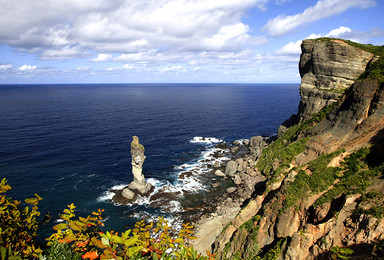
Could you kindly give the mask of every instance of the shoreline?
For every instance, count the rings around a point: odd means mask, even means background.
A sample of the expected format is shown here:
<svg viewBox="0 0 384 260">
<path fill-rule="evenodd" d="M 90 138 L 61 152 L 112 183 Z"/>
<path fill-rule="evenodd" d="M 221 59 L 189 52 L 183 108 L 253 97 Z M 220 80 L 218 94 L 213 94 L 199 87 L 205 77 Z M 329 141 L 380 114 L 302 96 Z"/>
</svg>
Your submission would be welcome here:
<svg viewBox="0 0 384 260">
<path fill-rule="evenodd" d="M 226 162 L 225 171 L 227 173 L 227 168 L 230 161 L 239 162 L 238 167 L 235 174 L 241 175 L 241 183 L 235 183 L 236 190 L 234 191 L 226 190 L 223 194 L 219 194 L 213 199 L 206 204 L 202 204 L 204 210 L 202 211 L 200 215 L 195 215 L 191 222 L 194 227 L 194 234 L 197 238 L 188 242 L 200 253 L 204 254 L 208 251 L 211 251 L 211 247 L 224 228 L 234 220 L 238 214 L 246 205 L 248 201 L 257 191 L 258 184 L 264 183 L 265 177 L 255 170 L 255 166 L 261 153 L 261 149 L 267 145 L 266 140 L 268 139 L 261 137 L 253 137 L 248 145 L 242 144 L 238 149 L 234 149 L 235 151 L 232 158 Z M 235 153 L 241 149 L 240 148 L 247 148 L 247 153 Z M 232 143 L 232 151 L 236 144 L 237 140 Z M 236 177 L 232 177 L 233 182 L 236 182 Z M 245 167 L 240 165 L 242 160 Z M 223 178 L 231 178 L 228 175 Z"/>
</svg>

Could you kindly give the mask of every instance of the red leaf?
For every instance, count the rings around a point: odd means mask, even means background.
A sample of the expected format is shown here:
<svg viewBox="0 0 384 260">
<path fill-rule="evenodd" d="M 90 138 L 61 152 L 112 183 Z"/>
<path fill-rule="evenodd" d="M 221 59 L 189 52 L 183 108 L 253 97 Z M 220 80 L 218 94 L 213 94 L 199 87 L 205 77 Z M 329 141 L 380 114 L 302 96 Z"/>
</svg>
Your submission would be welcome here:
<svg viewBox="0 0 384 260">
<path fill-rule="evenodd" d="M 93 260 L 98 258 L 99 256 L 97 252 L 95 251 L 91 252 L 88 252 L 81 256 L 83 259 L 88 259 Z"/>
</svg>

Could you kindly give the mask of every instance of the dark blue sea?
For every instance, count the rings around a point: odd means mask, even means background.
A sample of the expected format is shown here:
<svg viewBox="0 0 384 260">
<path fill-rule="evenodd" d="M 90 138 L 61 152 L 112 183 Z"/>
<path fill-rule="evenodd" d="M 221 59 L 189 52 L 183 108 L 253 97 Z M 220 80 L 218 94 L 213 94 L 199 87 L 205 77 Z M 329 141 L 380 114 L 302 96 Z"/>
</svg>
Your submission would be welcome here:
<svg viewBox="0 0 384 260">
<path fill-rule="evenodd" d="M 37 193 L 43 198 L 38 207 L 44 213 L 49 211 L 55 222 L 65 206 L 73 202 L 76 206 L 78 215 L 86 215 L 99 208 L 105 209 L 106 225 L 109 230 L 121 231 L 136 221 L 136 217 L 156 216 L 166 214 L 163 209 L 149 208 L 146 204 L 122 206 L 110 202 L 111 195 L 108 191 L 112 188 L 125 186 L 132 180 L 130 159 L 130 144 L 133 135 L 138 136 L 145 147 L 146 158 L 143 170 L 146 177 L 156 186 L 167 184 L 176 188 L 193 189 L 198 193 L 200 188 L 199 183 L 178 183 L 177 175 L 187 167 L 197 167 L 214 142 L 193 142 L 202 137 L 216 138 L 218 142 L 229 142 L 258 135 L 269 136 L 275 134 L 279 125 L 292 114 L 296 113 L 299 100 L 299 84 L 69 84 L 67 85 L 0 85 L 0 178 L 6 177 L 12 188 L 11 196 L 15 199 L 22 200 Z M 174 212 L 178 213 L 176 204 Z"/>
</svg>

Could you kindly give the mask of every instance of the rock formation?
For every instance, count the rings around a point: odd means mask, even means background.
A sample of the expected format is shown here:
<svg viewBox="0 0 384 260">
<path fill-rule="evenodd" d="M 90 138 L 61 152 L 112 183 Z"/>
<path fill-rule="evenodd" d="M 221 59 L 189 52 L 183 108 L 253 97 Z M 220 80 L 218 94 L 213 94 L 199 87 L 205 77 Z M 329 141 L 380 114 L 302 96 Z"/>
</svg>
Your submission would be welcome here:
<svg viewBox="0 0 384 260">
<path fill-rule="evenodd" d="M 279 135 L 266 146 L 262 138 L 252 138 L 250 144 L 253 158 L 258 158 L 255 170 L 264 174 L 265 182 L 260 186 L 260 182 L 252 196 L 236 215 L 225 224 L 217 218 L 212 218 L 203 225 L 209 230 L 209 223 L 215 224 L 217 237 L 215 241 L 210 237 L 209 243 L 219 259 L 231 259 L 235 258 L 248 259 L 331 259 L 331 257 L 346 257 L 341 250 L 339 256 L 334 254 L 339 248 L 346 247 L 354 250 L 353 256 L 357 259 L 376 259 L 377 255 L 383 256 L 384 230 L 384 93 L 383 57 L 377 57 L 377 51 L 370 52 L 362 50 L 346 41 L 331 39 L 303 40 L 300 64 L 300 72 L 302 79 L 300 90 L 301 98 L 298 115 L 279 129 Z M 374 73 L 375 77 L 362 77 L 357 81 L 359 74 L 381 66 L 381 73 Z M 240 170 L 240 164 L 246 160 L 239 157 L 236 161 Z M 228 166 L 228 173 L 234 171 L 234 163 Z M 205 241 L 201 239 L 195 245 L 204 245 Z M 381 62 L 371 67 L 377 60 Z M 379 50 L 383 54 L 384 46 Z"/>
<path fill-rule="evenodd" d="M 144 154 L 145 149 L 144 148 L 139 142 L 139 138 L 137 136 L 133 136 L 133 141 L 131 142 L 131 146 L 132 168 L 132 172 L 134 179 L 129 185 L 128 188 L 135 191 L 141 195 L 145 195 L 146 194 L 152 189 L 152 185 L 146 182 L 145 178 L 142 172 L 142 168 L 145 158 L 146 158 Z"/>
<path fill-rule="evenodd" d="M 339 40 L 320 39 L 316 40 L 303 40 L 301 47 L 302 51 L 299 64 L 299 71 L 302 79 L 300 87 L 300 92 L 301 100 L 300 100 L 296 122 L 301 122 L 309 118 L 314 113 L 318 112 L 325 106 L 338 100 L 342 93 L 352 85 L 358 76 L 364 72 L 368 64 L 375 58 L 374 54 L 349 45 L 343 41 Z"/>
<path fill-rule="evenodd" d="M 145 158 L 144 152 L 145 150 L 143 145 L 139 143 L 139 139 L 137 136 L 133 136 L 133 139 L 131 143 L 131 152 L 132 162 L 131 160 L 132 167 L 133 181 L 126 187 L 119 191 L 115 191 L 115 196 L 111 199 L 118 203 L 124 204 L 131 203 L 136 199 L 137 195 L 141 195 L 142 196 L 147 195 L 153 190 L 153 186 L 149 183 L 147 183 L 144 176 L 142 172 L 143 165 Z"/>
</svg>

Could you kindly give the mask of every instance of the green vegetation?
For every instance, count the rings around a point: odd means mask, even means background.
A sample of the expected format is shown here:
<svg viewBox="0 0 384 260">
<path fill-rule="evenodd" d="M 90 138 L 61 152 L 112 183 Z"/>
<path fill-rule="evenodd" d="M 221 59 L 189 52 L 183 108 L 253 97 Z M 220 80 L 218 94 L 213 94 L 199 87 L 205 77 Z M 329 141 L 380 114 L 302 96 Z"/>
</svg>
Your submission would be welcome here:
<svg viewBox="0 0 384 260">
<path fill-rule="evenodd" d="M 276 140 L 262 151 L 262 155 L 257 165 L 258 169 L 269 178 L 270 182 L 275 182 L 279 175 L 284 172 L 285 169 L 289 168 L 289 163 L 299 154 L 304 151 L 309 138 L 308 133 L 315 125 L 325 119 L 326 117 L 337 104 L 338 103 L 332 103 L 311 116 L 311 118 L 300 124 L 290 127 L 283 136 Z M 279 167 L 275 170 L 273 170 L 272 166 L 276 158 L 279 162 Z"/>
<path fill-rule="evenodd" d="M 374 177 L 380 174 L 383 170 L 384 166 L 374 167 L 376 168 L 369 169 L 365 161 L 366 156 L 369 152 L 369 149 L 363 148 L 347 156 L 341 166 L 341 170 L 339 172 L 339 182 L 335 184 L 333 188 L 326 193 L 315 202 L 315 206 L 321 205 L 332 200 L 342 194 L 348 195 L 353 194 L 364 194 L 367 187 L 371 184 L 370 180 Z"/>
<path fill-rule="evenodd" d="M 37 204 L 42 198 L 37 195 L 33 198 L 26 199 L 25 203 L 33 207 L 22 207 L 20 201 L 13 200 L 5 194 L 12 188 L 7 184 L 7 179 L 3 179 L 0 184 L 0 251 L 2 259 L 92 259 L 171 259 L 213 259 L 214 255 L 208 253 L 208 257 L 201 256 L 191 247 L 185 245 L 186 239 L 195 239 L 191 236 L 193 227 L 189 224 L 183 224 L 177 235 L 172 236 L 170 232 L 171 227 L 161 216 L 156 224 L 152 222 L 148 224 L 144 220 L 136 223 L 135 228 L 121 233 L 110 231 L 104 233 L 101 229 L 104 225 L 102 216 L 103 210 L 98 210 L 86 218 L 82 217 L 75 218 L 75 206 L 70 204 L 60 217 L 63 221 L 52 228 L 57 232 L 48 237 L 46 245 L 38 243 L 36 239 L 39 226 L 46 222 L 48 218 L 38 219 L 39 215 Z"/>
<path fill-rule="evenodd" d="M 369 65 L 367 70 L 359 77 L 359 80 L 366 79 L 377 79 L 380 85 L 384 80 L 384 46 L 376 46 L 369 44 L 362 44 L 354 42 L 347 40 L 343 40 L 350 45 L 363 50 L 371 53 L 377 56 L 378 56 L 378 60 Z"/>
<path fill-rule="evenodd" d="M 329 89 L 316 87 L 316 89 L 323 91 L 327 91 L 336 93 L 340 94 L 344 94 L 347 90 L 348 89 L 337 89 L 335 88 Z"/>
<path fill-rule="evenodd" d="M 292 206 L 297 206 L 297 202 L 306 197 L 308 192 L 315 193 L 319 193 L 325 191 L 333 185 L 333 187 L 319 198 L 314 205 L 316 207 L 332 200 L 342 194 L 348 195 L 353 194 L 365 194 L 367 187 L 371 184 L 370 180 L 374 177 L 380 174 L 384 170 L 384 166 L 376 167 L 372 169 L 368 169 L 365 159 L 370 150 L 363 148 L 347 156 L 340 167 L 328 167 L 331 160 L 342 152 L 342 150 L 329 154 L 324 154 L 312 161 L 308 163 L 309 174 L 304 170 L 300 170 L 293 181 L 286 187 L 285 194 L 286 198 L 284 204 L 284 210 Z M 366 200 L 376 201 L 370 209 L 364 212 L 377 217 L 382 217 L 384 213 L 384 207 L 378 201 L 377 197 L 374 198 L 370 195 L 365 195 Z"/>
<path fill-rule="evenodd" d="M 311 175 L 307 174 L 304 170 L 300 170 L 296 176 L 294 180 L 286 189 L 285 194 L 286 198 L 283 209 L 284 210 L 292 206 L 297 206 L 297 202 L 302 199 L 305 198 L 308 192 L 318 193 L 325 190 L 334 183 L 338 176 L 339 168 L 335 167 L 328 167 L 328 165 L 332 159 L 336 156 L 342 152 L 340 151 L 333 152 L 335 153 L 321 155 L 320 157 L 310 162 L 308 165 L 309 170 L 311 170 Z"/>
<path fill-rule="evenodd" d="M 36 243 L 37 232 L 40 226 L 48 221 L 49 217 L 47 216 L 41 219 L 39 218 L 41 214 L 38 210 L 38 203 L 42 198 L 35 194 L 35 198 L 31 198 L 25 199 L 25 207 L 22 207 L 21 202 L 6 196 L 6 193 L 11 190 L 11 186 L 7 184 L 7 180 L 3 178 L 0 184 L 0 244 L 2 255 L 27 258 L 37 258 L 42 252 L 42 250 L 37 242 Z"/>
<path fill-rule="evenodd" d="M 274 260 L 278 259 L 281 253 L 281 247 L 283 243 L 287 239 L 280 239 L 275 246 L 268 251 L 262 259 L 265 260 Z"/>
<path fill-rule="evenodd" d="M 354 251 L 352 249 L 346 248 L 341 248 L 338 246 L 336 246 L 331 248 L 331 259 L 337 260 L 342 259 L 349 259 L 351 254 L 353 254 Z"/>
</svg>

